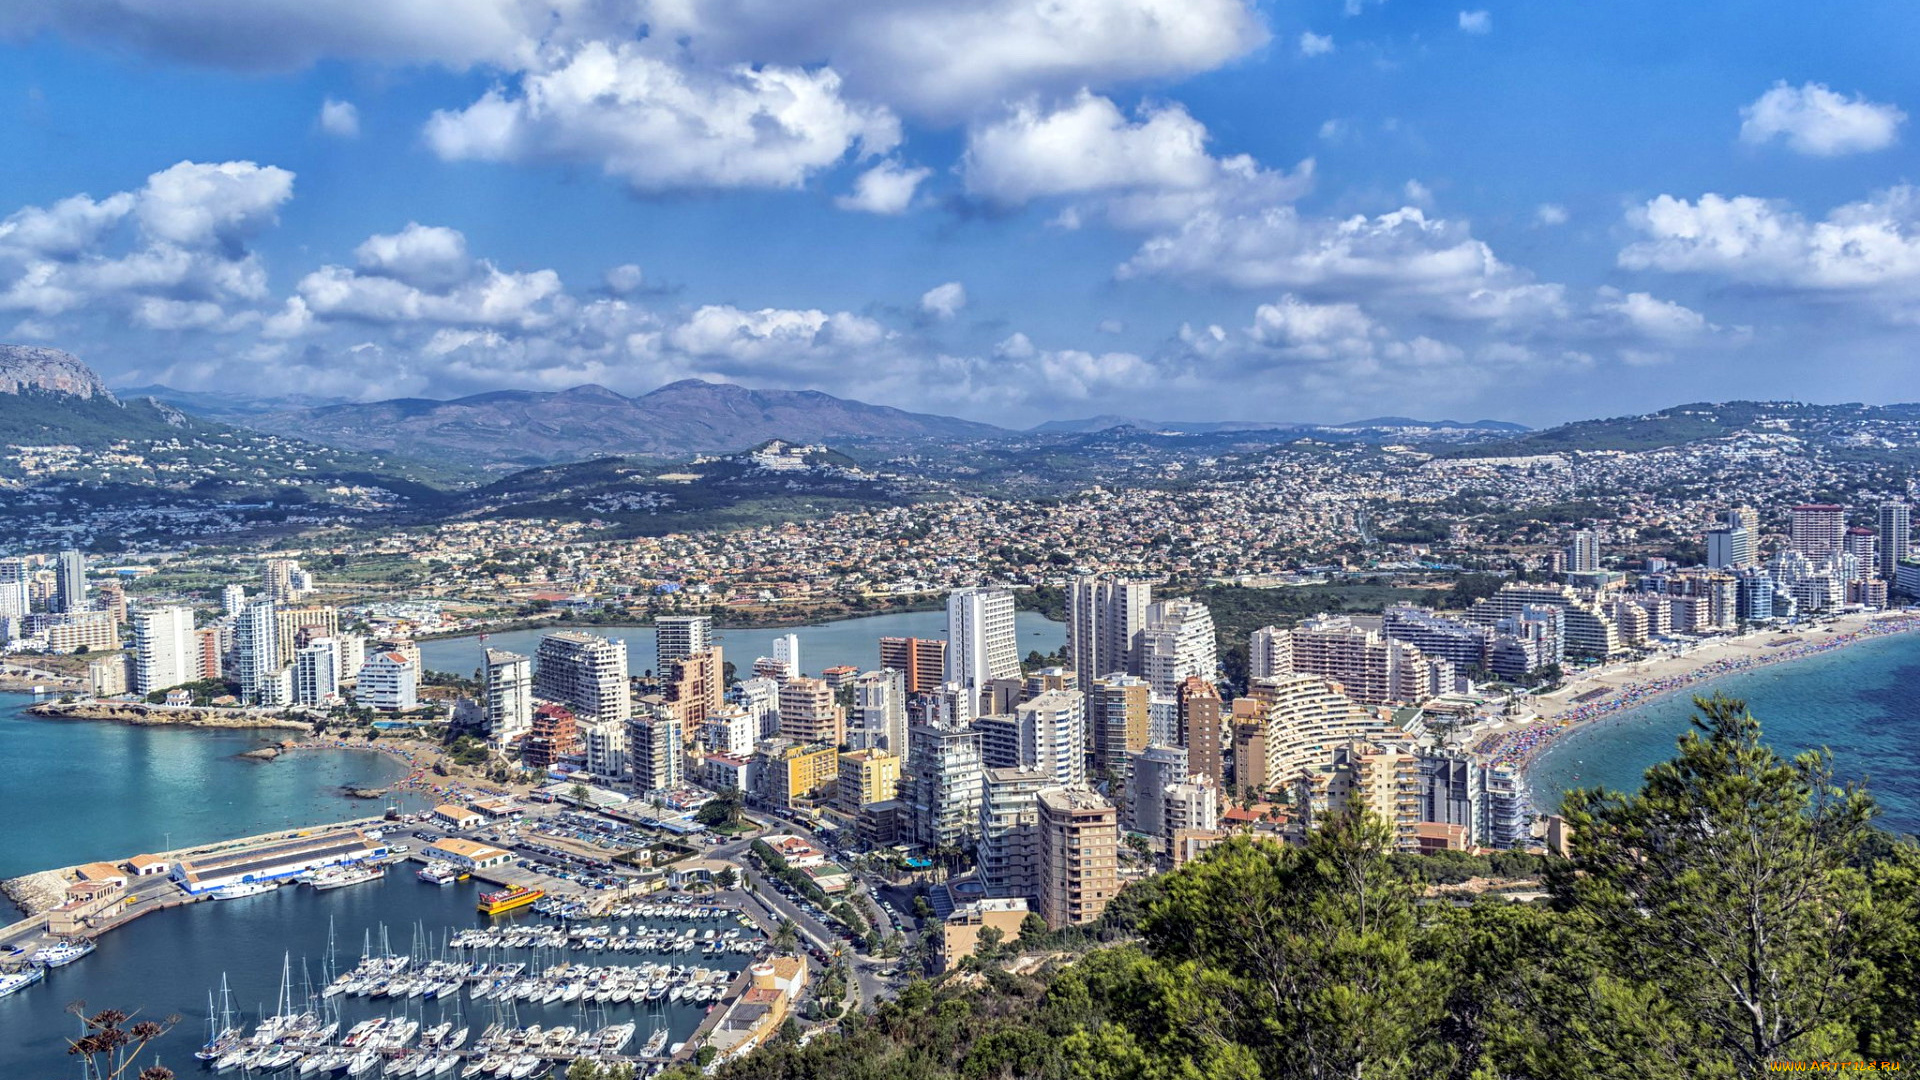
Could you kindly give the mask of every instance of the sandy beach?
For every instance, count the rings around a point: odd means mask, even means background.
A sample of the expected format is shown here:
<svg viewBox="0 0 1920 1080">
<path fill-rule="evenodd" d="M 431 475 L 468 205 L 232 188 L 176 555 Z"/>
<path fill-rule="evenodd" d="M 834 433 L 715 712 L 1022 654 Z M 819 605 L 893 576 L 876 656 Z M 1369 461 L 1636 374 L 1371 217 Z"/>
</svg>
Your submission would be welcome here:
<svg viewBox="0 0 1920 1080">
<path fill-rule="evenodd" d="M 1708 640 L 1680 654 L 1664 654 L 1639 660 L 1601 665 L 1581 672 L 1556 691 L 1526 699 L 1524 706 L 1536 715 L 1495 730 L 1478 739 L 1474 748 L 1495 763 L 1524 765 L 1560 735 L 1572 728 L 1668 695 L 1692 690 L 1704 682 L 1734 673 L 1832 651 L 1866 639 L 1920 629 L 1920 611 L 1845 614 L 1816 624 Z"/>
</svg>

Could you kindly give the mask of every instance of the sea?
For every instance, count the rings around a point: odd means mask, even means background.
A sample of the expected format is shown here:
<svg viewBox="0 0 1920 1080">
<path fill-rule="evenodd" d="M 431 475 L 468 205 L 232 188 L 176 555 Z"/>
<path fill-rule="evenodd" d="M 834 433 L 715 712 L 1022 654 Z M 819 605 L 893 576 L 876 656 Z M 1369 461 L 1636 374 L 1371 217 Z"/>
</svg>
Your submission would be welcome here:
<svg viewBox="0 0 1920 1080">
<path fill-rule="evenodd" d="M 345 798 L 341 787 L 384 787 L 404 777 L 408 766 L 387 754 L 366 751 L 306 750 L 266 764 L 237 755 L 284 737 L 286 732 L 142 727 L 26 716 L 29 696 L 0 694 L 0 745 L 7 758 L 6 779 L 0 782 L 0 879 L 60 866 L 380 813 L 385 804 Z M 71 1001 L 138 1012 L 142 1018 L 183 1017 L 177 1029 L 153 1048 L 160 1061 L 186 1077 L 201 1072 L 190 1054 L 205 1038 L 208 993 L 226 975 L 237 1003 L 251 1015 L 275 1008 L 284 956 L 290 956 L 296 992 L 306 976 L 321 981 L 331 933 L 337 963 L 357 962 L 364 943 L 385 940 L 396 953 L 444 940 L 448 929 L 478 925 L 473 884 L 427 887 L 401 866 L 382 881 L 323 893 L 296 887 L 234 901 L 201 903 L 152 914 L 102 937 L 97 952 L 0 1002 L 0 1078 L 26 1080 L 79 1078 L 80 1066 L 64 1052 L 79 1023 L 64 1010 Z M 802 669 L 813 672 L 844 663 L 872 669 L 881 636 L 945 637 L 945 615 L 936 611 L 884 615 L 780 630 L 726 630 L 719 641 L 744 670 L 780 633 L 798 633 Z M 702 1017 L 694 1006 L 618 1008 L 613 1021 L 637 1020 L 636 1047 L 659 1021 L 680 1042 Z M 422 642 L 423 659 L 429 669 L 466 673 L 478 666 L 481 645 L 476 637 Z M 1064 625 L 1024 611 L 1017 618 L 1020 651 L 1052 652 L 1064 643 Z M 653 630 L 639 627 L 604 627 L 591 631 L 629 641 L 634 671 L 654 666 Z M 485 645 L 533 654 L 542 630 L 492 634 Z M 521 1023 L 577 1024 L 580 1019 L 562 1005 L 545 1010 L 521 1006 Z M 744 957 L 687 955 L 674 962 L 738 968 Z M 599 962 L 633 964 L 655 959 L 644 954 L 620 954 Z M 374 1014 L 366 1003 L 348 1003 L 348 1020 Z M 403 792 L 390 801 L 414 809 L 418 798 Z M 494 1018 L 484 1010 L 468 1019 L 483 1026 Z M 427 1020 L 438 1022 L 438 1005 L 427 1003 Z M 0 919 L 16 915 L 0 903 Z"/>
<path fill-rule="evenodd" d="M 1743 700 L 1762 727 L 1765 739 L 1784 756 L 1819 747 L 1830 751 L 1838 779 L 1864 782 L 1884 812 L 1879 824 L 1895 831 L 1920 834 L 1920 633 L 1910 632 L 1869 639 L 1829 652 L 1727 675 L 1576 729 L 1554 741 L 1531 765 L 1528 775 L 1536 803 L 1547 812 L 1557 811 L 1564 791 L 1573 788 L 1637 789 L 1647 768 L 1675 756 L 1677 739 L 1689 729 L 1693 696 L 1721 692 Z"/>
</svg>

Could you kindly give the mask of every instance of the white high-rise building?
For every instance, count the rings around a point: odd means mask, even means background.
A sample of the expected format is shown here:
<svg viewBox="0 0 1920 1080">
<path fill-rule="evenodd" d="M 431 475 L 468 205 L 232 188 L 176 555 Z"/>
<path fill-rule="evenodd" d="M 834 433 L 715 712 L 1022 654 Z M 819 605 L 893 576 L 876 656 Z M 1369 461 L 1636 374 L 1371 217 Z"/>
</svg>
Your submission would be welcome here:
<svg viewBox="0 0 1920 1080">
<path fill-rule="evenodd" d="M 1014 598 L 1008 590 L 991 588 L 975 588 L 956 591 L 949 596 L 947 606 L 947 679 L 976 699 L 992 680 L 1018 677 L 1020 669 L 1015 622 Z"/>
<path fill-rule="evenodd" d="M 1278 676 L 1291 670 L 1291 636 L 1288 630 L 1273 625 L 1254 631 L 1250 638 L 1248 662 L 1248 680 Z"/>
<path fill-rule="evenodd" d="M 227 584 L 222 591 L 222 604 L 224 613 L 231 617 L 237 617 L 245 608 L 247 601 L 247 594 L 244 586 L 239 584 Z"/>
<path fill-rule="evenodd" d="M 1142 635 L 1141 675 L 1149 681 L 1154 697 L 1176 698 L 1179 686 L 1186 678 L 1196 676 L 1211 682 L 1215 677 L 1218 665 L 1214 623 L 1205 605 L 1182 599 L 1157 602 L 1149 608 L 1147 625 Z"/>
<path fill-rule="evenodd" d="M 234 655 L 236 680 L 239 684 L 242 698 L 256 704 L 282 704 L 286 702 L 269 700 L 274 694 L 275 677 L 283 666 L 278 650 L 279 632 L 276 604 L 270 599 L 259 599 L 248 604 L 235 621 Z"/>
<path fill-rule="evenodd" d="M 1044 692 L 1016 706 L 1022 744 L 1020 767 L 1046 772 L 1062 785 L 1079 784 L 1085 780 L 1088 747 L 1085 718 L 1085 698 L 1077 691 L 1056 690 Z"/>
<path fill-rule="evenodd" d="M 1902 502 L 1888 502 L 1879 506 L 1877 515 L 1879 528 L 1878 571 L 1881 578 L 1891 584 L 1897 580 L 1899 563 L 1909 554 L 1912 544 L 1911 507 Z"/>
<path fill-rule="evenodd" d="M 0 559 L 0 618 L 15 618 L 24 619 L 31 611 L 30 571 L 24 560 L 14 559 Z"/>
<path fill-rule="evenodd" d="M 1566 549 L 1565 560 L 1566 570 L 1570 573 L 1592 573 L 1601 570 L 1601 559 L 1598 533 L 1592 530 L 1579 530 L 1574 532 Z"/>
<path fill-rule="evenodd" d="M 686 659 L 711 647 L 712 618 L 704 615 L 662 616 L 656 620 L 656 673 L 664 673 L 670 663 Z"/>
<path fill-rule="evenodd" d="M 1094 680 L 1118 673 L 1138 673 L 1137 650 L 1151 601 L 1151 584 L 1138 581 L 1111 581 L 1082 576 L 1069 583 L 1067 593 L 1068 619 L 1067 623 L 1068 653 L 1071 664 L 1079 674 L 1081 688 L 1090 690 Z"/>
<path fill-rule="evenodd" d="M 566 705 L 584 726 L 593 722 L 616 723 L 623 729 L 633 712 L 628 675 L 626 643 L 575 631 L 559 631 L 543 637 L 536 654 L 534 696 Z"/>
<path fill-rule="evenodd" d="M 143 696 L 202 678 L 194 631 L 194 615 L 190 608 L 183 605 L 136 609 L 132 618 L 134 661 L 134 691 Z"/>
<path fill-rule="evenodd" d="M 739 685 L 738 694 L 741 704 L 754 719 L 758 730 L 758 739 L 770 738 L 779 734 L 779 683 L 772 678 L 756 677 L 742 681 Z"/>
<path fill-rule="evenodd" d="M 1755 557 L 1753 536 L 1742 526 L 1724 524 L 1708 530 L 1706 534 L 1707 564 L 1710 569 L 1742 569 L 1755 564 Z"/>
<path fill-rule="evenodd" d="M 483 656 L 482 679 L 482 708 L 490 741 L 497 746 L 505 746 L 531 730 L 533 714 L 533 678 L 531 661 L 526 656 L 505 650 L 485 649 Z"/>
<path fill-rule="evenodd" d="M 355 696 L 360 705 L 375 709 L 405 711 L 417 707 L 418 665 L 411 657 L 398 651 L 378 651 L 366 659 L 359 672 Z"/>
<path fill-rule="evenodd" d="M 862 673 L 853 685 L 853 707 L 849 725 L 848 738 L 854 749 L 883 749 L 903 758 L 906 747 L 906 682 L 904 673 L 890 668 Z"/>
<path fill-rule="evenodd" d="M 789 633 L 775 637 L 773 644 L 773 660 L 784 668 L 785 676 L 789 678 L 798 677 L 802 674 L 800 659 L 800 646 L 797 634 Z"/>
<path fill-rule="evenodd" d="M 338 698 L 340 687 L 340 660 L 338 639 L 319 636 L 298 650 L 294 657 L 292 699 L 295 704 L 312 705 L 329 705 Z"/>
<path fill-rule="evenodd" d="M 354 683 L 367 655 L 367 638 L 357 634 L 343 633 L 333 635 L 340 651 L 340 678 L 343 683 Z"/>
</svg>

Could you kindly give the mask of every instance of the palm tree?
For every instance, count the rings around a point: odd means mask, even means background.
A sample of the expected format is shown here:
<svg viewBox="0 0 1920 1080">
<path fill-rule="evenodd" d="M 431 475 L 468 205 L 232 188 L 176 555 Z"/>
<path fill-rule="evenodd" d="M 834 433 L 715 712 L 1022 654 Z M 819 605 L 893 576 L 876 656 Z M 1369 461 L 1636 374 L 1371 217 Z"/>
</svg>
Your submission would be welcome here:
<svg viewBox="0 0 1920 1080">
<path fill-rule="evenodd" d="M 798 926 L 792 919 L 783 918 L 776 928 L 771 940 L 771 944 L 776 952 L 792 952 L 798 947 Z"/>
</svg>

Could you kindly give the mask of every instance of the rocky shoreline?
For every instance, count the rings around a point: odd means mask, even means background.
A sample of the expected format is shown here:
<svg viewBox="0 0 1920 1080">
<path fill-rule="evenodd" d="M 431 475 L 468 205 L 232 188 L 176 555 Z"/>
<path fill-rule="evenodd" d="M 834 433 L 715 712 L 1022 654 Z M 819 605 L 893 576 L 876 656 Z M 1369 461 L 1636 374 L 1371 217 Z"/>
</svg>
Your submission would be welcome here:
<svg viewBox="0 0 1920 1080">
<path fill-rule="evenodd" d="M 69 702 L 52 701 L 36 704 L 26 710 L 30 715 L 53 718 L 103 721 L 139 726 L 183 726 L 228 729 L 287 729 L 305 732 L 312 730 L 309 724 L 266 714 L 227 709 L 159 706 L 142 703 L 111 702 Z"/>
</svg>

